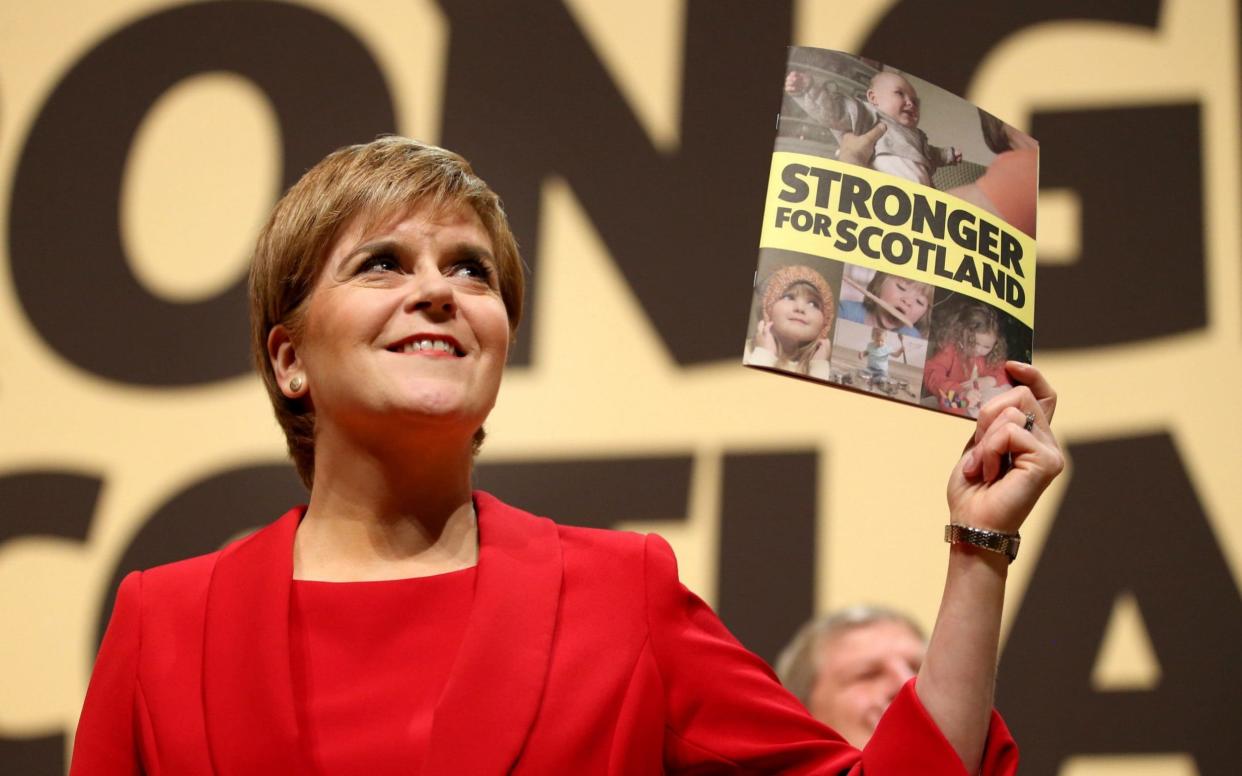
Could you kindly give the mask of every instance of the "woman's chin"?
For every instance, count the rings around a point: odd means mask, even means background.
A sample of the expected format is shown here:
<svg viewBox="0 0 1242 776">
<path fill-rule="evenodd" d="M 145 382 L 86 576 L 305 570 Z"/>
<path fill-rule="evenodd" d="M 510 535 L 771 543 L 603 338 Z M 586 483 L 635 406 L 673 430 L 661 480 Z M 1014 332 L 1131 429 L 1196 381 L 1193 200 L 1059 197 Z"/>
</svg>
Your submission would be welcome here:
<svg viewBox="0 0 1242 776">
<path fill-rule="evenodd" d="M 416 433 L 420 428 L 442 434 L 456 428 L 466 437 L 472 436 L 474 432 L 487 418 L 489 408 L 475 407 L 458 396 L 424 395 L 416 397 L 404 397 L 387 408 L 381 415 L 396 428 L 400 427 L 408 433 Z"/>
</svg>

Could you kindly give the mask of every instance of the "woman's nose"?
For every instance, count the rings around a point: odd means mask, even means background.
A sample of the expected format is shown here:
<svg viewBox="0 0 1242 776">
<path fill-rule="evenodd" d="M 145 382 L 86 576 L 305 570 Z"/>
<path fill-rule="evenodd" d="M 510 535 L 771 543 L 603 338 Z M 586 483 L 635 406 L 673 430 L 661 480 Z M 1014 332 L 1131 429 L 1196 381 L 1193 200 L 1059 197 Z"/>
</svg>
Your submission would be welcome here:
<svg viewBox="0 0 1242 776">
<path fill-rule="evenodd" d="M 426 268 L 413 273 L 410 281 L 412 285 L 405 303 L 406 311 L 411 312 L 421 310 L 431 315 L 442 315 L 451 314 L 455 308 L 455 298 L 452 284 L 438 269 Z"/>
</svg>

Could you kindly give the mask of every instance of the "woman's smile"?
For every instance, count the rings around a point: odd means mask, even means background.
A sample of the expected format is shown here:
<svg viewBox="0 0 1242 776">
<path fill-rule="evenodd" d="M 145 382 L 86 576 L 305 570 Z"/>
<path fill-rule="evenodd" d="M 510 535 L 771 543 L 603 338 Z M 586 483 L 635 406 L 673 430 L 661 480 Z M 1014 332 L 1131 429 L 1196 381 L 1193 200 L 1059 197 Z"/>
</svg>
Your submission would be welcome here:
<svg viewBox="0 0 1242 776">
<path fill-rule="evenodd" d="M 406 354 L 415 354 L 428 356 L 455 357 L 463 357 L 465 353 L 456 339 L 450 336 L 438 334 L 417 334 L 386 347 L 390 352 Z"/>
</svg>

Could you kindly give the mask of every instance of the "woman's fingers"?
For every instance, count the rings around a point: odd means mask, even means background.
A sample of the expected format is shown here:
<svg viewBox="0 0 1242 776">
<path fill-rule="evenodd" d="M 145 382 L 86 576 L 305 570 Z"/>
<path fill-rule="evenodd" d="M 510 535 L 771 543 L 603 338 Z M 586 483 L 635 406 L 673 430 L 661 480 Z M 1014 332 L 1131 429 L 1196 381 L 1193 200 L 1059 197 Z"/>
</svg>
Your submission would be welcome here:
<svg viewBox="0 0 1242 776">
<path fill-rule="evenodd" d="M 1011 464 L 1013 454 L 1021 452 L 1033 452 L 1034 442 L 1029 433 L 1020 426 L 1013 423 L 1003 423 L 994 426 L 989 434 L 985 436 L 976 450 L 981 462 L 982 477 L 985 482 L 992 482 L 1005 473 Z"/>
<path fill-rule="evenodd" d="M 978 416 L 974 438 L 977 443 L 981 441 L 994 423 L 1009 410 L 1017 410 L 1021 419 L 1018 425 L 1025 425 L 1027 414 L 1034 415 L 1033 426 L 1051 433 L 1043 409 L 1032 390 L 1024 385 L 1019 385 L 994 397 L 981 406 Z M 1011 413 L 1010 418 L 1015 418 Z"/>
<path fill-rule="evenodd" d="M 1036 470 L 1041 481 L 1048 482 L 1063 469 L 1063 459 L 1055 439 L 1036 424 L 1027 429 L 1027 412 L 1016 406 L 1008 406 L 1000 412 L 974 447 L 963 467 L 963 475 L 968 479 L 980 479 L 985 482 L 994 482 L 1005 474 L 1011 464 Z"/>
<path fill-rule="evenodd" d="M 1040 370 L 1030 364 L 1018 361 L 1008 361 L 1005 366 L 1007 373 L 1014 378 L 1016 382 L 1029 388 L 1042 409 L 1045 417 L 1050 423 L 1055 412 L 1057 401 L 1057 396 L 1056 392 Z"/>
<path fill-rule="evenodd" d="M 956 520 L 968 524 L 1009 533 L 1019 529 L 1040 495 L 1064 467 L 1064 457 L 1050 428 L 1045 410 L 1055 407 L 1055 393 L 1036 369 L 1011 368 L 1011 375 L 1032 381 L 1030 385 L 1021 385 L 993 398 L 981 408 L 975 435 L 971 437 L 968 449 L 951 478 L 948 491 L 950 510 Z"/>
</svg>

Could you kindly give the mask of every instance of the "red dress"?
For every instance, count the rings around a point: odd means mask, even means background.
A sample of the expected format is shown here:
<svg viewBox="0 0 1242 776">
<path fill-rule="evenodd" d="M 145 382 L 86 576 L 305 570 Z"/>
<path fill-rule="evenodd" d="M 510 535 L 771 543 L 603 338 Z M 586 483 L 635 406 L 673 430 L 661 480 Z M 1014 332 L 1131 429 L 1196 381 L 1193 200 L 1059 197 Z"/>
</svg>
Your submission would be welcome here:
<svg viewBox="0 0 1242 776">
<path fill-rule="evenodd" d="M 379 582 L 338 583 L 294 581 L 290 609 L 290 651 L 296 712 L 309 757 L 317 774 L 336 776 L 405 776 L 419 772 L 428 747 L 436 705 L 465 630 L 473 598 L 475 568 L 430 577 Z"/>
<path fill-rule="evenodd" d="M 659 536 L 562 526 L 505 505 L 486 493 L 475 493 L 480 543 L 473 603 L 435 709 L 420 772 L 425 776 L 583 774 L 737 773 L 968 776 L 958 756 L 922 707 L 911 682 L 899 693 L 861 753 L 811 717 L 777 681 L 767 665 L 735 641 L 709 607 L 679 583 L 673 551 Z M 96 663 L 76 736 L 71 776 L 236 776 L 298 776 L 315 771 L 305 722 L 299 719 L 290 638 L 293 539 L 303 510 L 295 509 L 267 528 L 219 552 L 126 576 Z M 981 774 L 1014 774 L 1018 753 L 1002 721 L 993 714 Z"/>
</svg>

